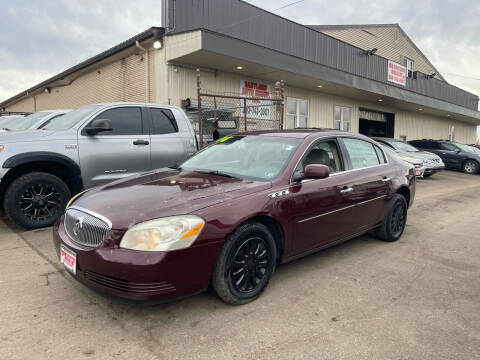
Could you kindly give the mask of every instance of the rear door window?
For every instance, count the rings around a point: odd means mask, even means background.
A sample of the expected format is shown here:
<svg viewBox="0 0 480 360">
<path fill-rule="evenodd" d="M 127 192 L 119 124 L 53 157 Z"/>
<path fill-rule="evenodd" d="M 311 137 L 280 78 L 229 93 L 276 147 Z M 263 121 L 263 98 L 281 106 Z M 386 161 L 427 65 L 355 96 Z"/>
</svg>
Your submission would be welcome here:
<svg viewBox="0 0 480 360">
<path fill-rule="evenodd" d="M 173 114 L 170 110 L 164 109 L 154 108 L 150 108 L 151 113 L 152 117 L 152 129 L 151 134 L 154 135 L 175 133 L 178 132 L 178 126 L 176 122 L 175 118 Z"/>
<path fill-rule="evenodd" d="M 98 115 L 95 119 L 106 119 L 110 120 L 113 130 L 106 132 L 102 132 L 101 135 L 110 135 L 108 136 L 117 135 L 139 135 L 143 134 L 142 121 L 142 116 L 140 107 L 121 107 L 107 110 Z"/>
<path fill-rule="evenodd" d="M 372 143 L 363 140 L 350 138 L 342 138 L 343 142 L 350 158 L 351 162 L 352 169 L 357 169 L 369 167 L 378 165 L 381 163 L 385 162 L 385 160 L 380 161 L 377 151 Z"/>
</svg>

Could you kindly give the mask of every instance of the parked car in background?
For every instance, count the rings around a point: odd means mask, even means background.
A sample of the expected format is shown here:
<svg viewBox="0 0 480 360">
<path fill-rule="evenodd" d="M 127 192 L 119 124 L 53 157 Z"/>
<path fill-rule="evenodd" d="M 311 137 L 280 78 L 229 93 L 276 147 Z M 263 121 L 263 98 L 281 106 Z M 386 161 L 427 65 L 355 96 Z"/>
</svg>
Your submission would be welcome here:
<svg viewBox="0 0 480 360">
<path fill-rule="evenodd" d="M 405 162 L 413 166 L 415 175 L 418 178 L 423 178 L 424 176 L 425 168 L 423 162 L 423 160 L 417 158 L 404 156 L 402 157 L 401 158 L 397 152 L 391 148 L 385 145 L 386 144 L 378 143 L 381 147 L 386 153 L 392 157 Z"/>
<path fill-rule="evenodd" d="M 455 170 L 461 170 L 466 173 L 471 174 L 477 174 L 480 170 L 480 155 L 467 145 L 462 144 L 445 140 L 439 140 L 423 139 L 421 140 L 417 140 L 409 141 L 410 144 L 422 150 L 435 153 L 441 158 L 447 168 Z"/>
<path fill-rule="evenodd" d="M 13 118 L 7 122 L 0 124 L 0 131 L 4 132 L 15 131 L 33 130 L 42 128 L 47 123 L 52 120 L 61 116 L 71 111 L 70 109 L 64 109 L 60 110 L 48 110 L 36 112 L 27 116 L 19 118 Z"/>
<path fill-rule="evenodd" d="M 376 143 L 361 135 L 332 130 L 301 130 L 247 132 L 221 138 L 174 168 L 158 170 L 89 190 L 71 200 L 64 216 L 54 226 L 54 239 L 61 261 L 76 279 L 97 289 L 120 297 L 137 300 L 164 300 L 200 292 L 211 286 L 223 301 L 233 304 L 245 304 L 257 298 L 266 287 L 278 263 L 289 261 L 347 240 L 373 229 L 379 238 L 386 241 L 397 241 L 404 231 L 408 209 L 415 197 L 415 177 L 412 166 L 386 154 Z"/>
<path fill-rule="evenodd" d="M 0 137 L 0 196 L 5 212 L 12 221 L 26 228 L 34 228 L 52 225 L 62 214 L 69 199 L 83 189 L 99 185 L 150 170 L 175 164 L 197 151 L 197 147 L 193 130 L 184 112 L 176 107 L 138 103 L 109 103 L 86 106 L 70 112 L 58 118 L 51 119 L 40 131 L 36 130 L 6 133 Z"/>
<path fill-rule="evenodd" d="M 420 162 L 422 170 L 418 169 L 417 172 L 417 176 L 422 177 L 428 177 L 439 171 L 444 169 L 445 165 L 439 156 L 431 152 L 422 151 L 408 143 L 403 141 L 390 138 L 378 137 L 374 137 L 373 139 L 394 151 L 402 159 L 408 162 L 416 165 Z"/>
</svg>

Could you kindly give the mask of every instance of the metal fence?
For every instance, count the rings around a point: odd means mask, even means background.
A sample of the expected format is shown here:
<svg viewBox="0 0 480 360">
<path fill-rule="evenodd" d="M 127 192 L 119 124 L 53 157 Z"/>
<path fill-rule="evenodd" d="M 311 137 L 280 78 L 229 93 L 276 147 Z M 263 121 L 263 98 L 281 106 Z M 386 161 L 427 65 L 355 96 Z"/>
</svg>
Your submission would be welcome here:
<svg viewBox="0 0 480 360">
<path fill-rule="evenodd" d="M 262 93 L 261 91 L 256 92 L 253 96 L 244 96 L 229 94 L 216 93 L 204 91 L 201 87 L 200 72 L 197 70 L 197 88 L 198 92 L 197 107 L 193 108 L 190 103 L 190 111 L 187 112 L 193 124 L 198 135 L 200 148 L 215 140 L 223 136 L 242 131 L 282 129 L 283 125 L 284 101 L 284 89 L 283 82 L 277 82 L 273 94 Z"/>
</svg>

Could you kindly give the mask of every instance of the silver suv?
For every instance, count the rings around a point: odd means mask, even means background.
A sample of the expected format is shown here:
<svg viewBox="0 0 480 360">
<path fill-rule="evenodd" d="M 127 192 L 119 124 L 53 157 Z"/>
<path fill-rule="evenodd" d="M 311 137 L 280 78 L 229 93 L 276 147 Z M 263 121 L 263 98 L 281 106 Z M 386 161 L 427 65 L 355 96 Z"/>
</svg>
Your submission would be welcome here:
<svg viewBox="0 0 480 360">
<path fill-rule="evenodd" d="M 27 131 L 3 134 L 0 138 L 0 195 L 6 215 L 13 221 L 24 228 L 34 228 L 52 225 L 61 215 L 70 197 L 85 189 L 154 169 L 174 165 L 197 151 L 197 143 L 193 128 L 185 113 L 178 107 L 140 103 L 108 103 L 85 106 L 54 119 L 40 130 Z"/>
</svg>

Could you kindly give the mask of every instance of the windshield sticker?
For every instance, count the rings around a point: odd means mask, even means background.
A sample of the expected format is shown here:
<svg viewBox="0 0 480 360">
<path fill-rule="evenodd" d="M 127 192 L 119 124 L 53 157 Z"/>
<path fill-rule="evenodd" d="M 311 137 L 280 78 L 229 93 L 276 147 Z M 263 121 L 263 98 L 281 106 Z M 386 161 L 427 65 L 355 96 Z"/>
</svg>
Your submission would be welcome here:
<svg viewBox="0 0 480 360">
<path fill-rule="evenodd" d="M 234 137 L 232 136 L 226 136 L 222 138 L 221 138 L 216 141 L 218 143 L 222 143 Z"/>
</svg>

